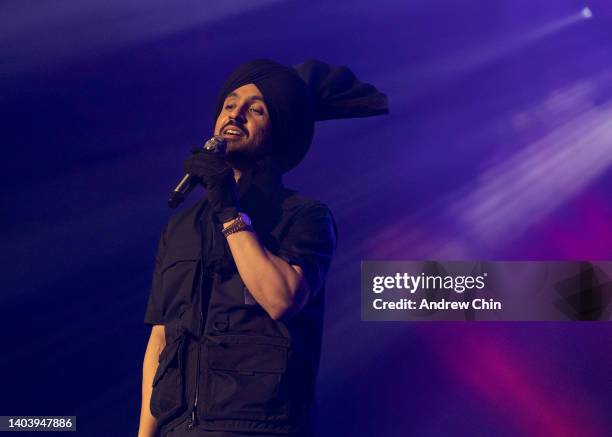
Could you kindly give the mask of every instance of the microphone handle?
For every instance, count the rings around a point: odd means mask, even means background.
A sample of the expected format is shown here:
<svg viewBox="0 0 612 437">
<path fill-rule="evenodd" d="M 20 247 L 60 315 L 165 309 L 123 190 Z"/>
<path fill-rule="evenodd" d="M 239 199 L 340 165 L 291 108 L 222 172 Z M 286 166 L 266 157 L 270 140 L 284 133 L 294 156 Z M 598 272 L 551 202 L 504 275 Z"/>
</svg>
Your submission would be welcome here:
<svg viewBox="0 0 612 437">
<path fill-rule="evenodd" d="M 168 206 L 173 209 L 180 205 L 197 184 L 194 177 L 193 179 L 189 173 L 186 173 L 179 183 L 173 190 L 170 194 L 168 201 Z"/>
<path fill-rule="evenodd" d="M 187 173 L 184 176 L 175 188 L 171 191 L 168 201 L 168 206 L 174 209 L 183 202 L 191 191 L 198 185 L 197 180 Z M 212 153 L 224 155 L 226 148 L 226 143 L 224 138 L 218 136 L 214 136 L 206 142 L 203 147 L 204 151 L 208 153 Z"/>
</svg>

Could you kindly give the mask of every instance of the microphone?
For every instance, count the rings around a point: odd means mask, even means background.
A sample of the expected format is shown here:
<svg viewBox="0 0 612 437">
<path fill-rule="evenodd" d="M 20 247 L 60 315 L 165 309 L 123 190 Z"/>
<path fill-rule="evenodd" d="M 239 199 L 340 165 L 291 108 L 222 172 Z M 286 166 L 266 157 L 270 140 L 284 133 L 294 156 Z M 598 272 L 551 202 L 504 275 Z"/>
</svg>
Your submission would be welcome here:
<svg viewBox="0 0 612 437">
<path fill-rule="evenodd" d="M 183 202 L 191 191 L 198 183 L 197 179 L 193 177 L 187 172 L 170 194 L 168 201 L 168 206 L 174 209 Z M 227 144 L 224 138 L 220 136 L 214 136 L 204 143 L 203 149 L 205 152 L 214 154 L 225 155 L 226 148 Z"/>
</svg>

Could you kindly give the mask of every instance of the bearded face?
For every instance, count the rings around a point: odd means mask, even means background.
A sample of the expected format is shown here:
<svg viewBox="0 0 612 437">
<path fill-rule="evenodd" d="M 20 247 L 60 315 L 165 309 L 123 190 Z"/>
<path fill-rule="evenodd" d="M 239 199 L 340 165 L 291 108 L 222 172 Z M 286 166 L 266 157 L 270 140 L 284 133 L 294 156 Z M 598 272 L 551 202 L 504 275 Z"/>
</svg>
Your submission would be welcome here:
<svg viewBox="0 0 612 437">
<path fill-rule="evenodd" d="M 215 124 L 215 135 L 221 136 L 227 141 L 226 157 L 229 162 L 246 162 L 251 161 L 255 158 L 261 156 L 266 149 L 266 143 L 270 134 L 271 124 L 268 110 L 260 90 L 253 84 L 246 84 L 230 92 L 225 99 L 221 110 Z"/>
</svg>

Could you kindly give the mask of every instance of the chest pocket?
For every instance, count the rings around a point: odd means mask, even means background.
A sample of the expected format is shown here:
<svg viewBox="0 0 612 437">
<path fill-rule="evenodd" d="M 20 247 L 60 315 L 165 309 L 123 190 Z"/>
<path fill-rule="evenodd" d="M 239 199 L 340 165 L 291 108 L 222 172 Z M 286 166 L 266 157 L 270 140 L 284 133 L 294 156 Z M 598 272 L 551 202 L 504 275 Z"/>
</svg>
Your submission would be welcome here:
<svg viewBox="0 0 612 437">
<path fill-rule="evenodd" d="M 165 316 L 170 319 L 174 316 L 173 312 L 177 309 L 177 305 L 184 303 L 188 303 L 191 299 L 198 269 L 199 257 L 199 247 L 193 243 L 189 245 L 179 245 L 169 248 L 163 261 L 162 266 L 162 286 L 164 291 L 164 295 L 173 300 L 172 302 L 168 302 L 168 307 L 173 313 Z M 182 302 L 175 302 L 174 299 L 180 299 Z"/>
<path fill-rule="evenodd" d="M 202 405 L 206 408 L 205 415 L 211 418 L 246 420 L 282 421 L 288 419 L 289 410 L 288 385 L 286 379 L 287 362 L 289 347 L 288 339 L 281 337 L 250 335 L 222 335 L 208 338 L 207 346 L 206 401 Z"/>
</svg>

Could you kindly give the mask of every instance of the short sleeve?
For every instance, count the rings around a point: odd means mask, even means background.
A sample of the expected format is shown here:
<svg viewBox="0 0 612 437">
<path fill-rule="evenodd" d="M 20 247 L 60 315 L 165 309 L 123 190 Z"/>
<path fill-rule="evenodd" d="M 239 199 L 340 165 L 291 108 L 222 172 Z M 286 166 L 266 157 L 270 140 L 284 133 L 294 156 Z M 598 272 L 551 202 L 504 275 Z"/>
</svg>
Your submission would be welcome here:
<svg viewBox="0 0 612 437">
<path fill-rule="evenodd" d="M 166 230 L 165 228 L 160 237 L 155 262 L 155 266 L 150 291 L 147 305 L 145 313 L 144 323 L 148 325 L 159 325 L 164 323 L 162 308 L 162 302 L 161 273 L 162 263 L 165 255 L 166 247 Z"/>
<path fill-rule="evenodd" d="M 337 228 L 333 217 L 328 207 L 321 203 L 316 203 L 301 209 L 294 218 L 287 233 L 280 243 L 278 256 L 286 260 L 289 264 L 298 265 L 302 268 L 307 282 L 311 291 L 311 299 L 319 292 L 325 280 L 337 243 Z"/>
</svg>

